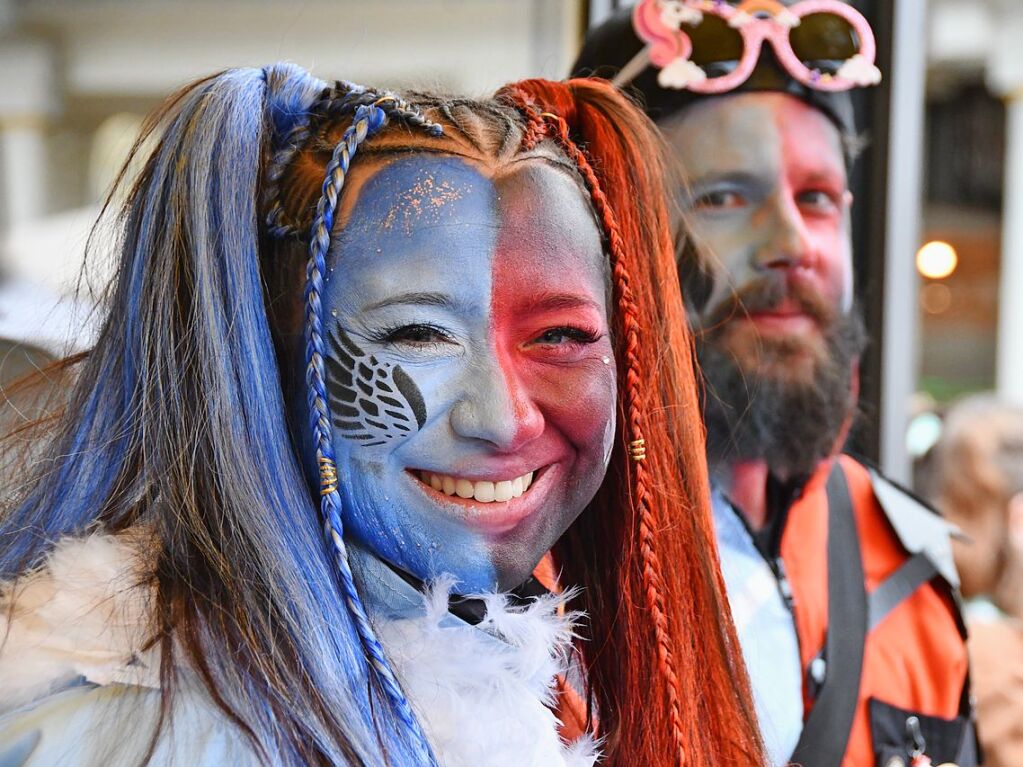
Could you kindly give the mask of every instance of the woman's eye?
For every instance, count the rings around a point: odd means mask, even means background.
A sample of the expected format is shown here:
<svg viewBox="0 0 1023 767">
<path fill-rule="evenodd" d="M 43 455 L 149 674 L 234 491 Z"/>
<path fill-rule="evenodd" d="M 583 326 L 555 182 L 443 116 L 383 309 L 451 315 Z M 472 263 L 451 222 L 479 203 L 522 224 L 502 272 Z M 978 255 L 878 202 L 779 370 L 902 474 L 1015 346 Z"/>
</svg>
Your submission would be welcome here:
<svg viewBox="0 0 1023 767">
<path fill-rule="evenodd" d="M 747 202 L 746 198 L 738 192 L 725 190 L 716 190 L 714 191 L 709 191 L 699 195 L 693 200 L 692 207 L 697 210 L 711 210 L 732 209 L 743 207 Z"/>
<path fill-rule="evenodd" d="M 454 343 L 453 338 L 443 329 L 427 324 L 412 324 L 391 329 L 385 332 L 378 340 L 386 344 L 398 344 L 422 347 L 445 343 Z"/>
<path fill-rule="evenodd" d="M 591 344 L 599 340 L 599 336 L 583 329 L 570 327 L 559 327 L 550 329 L 545 331 L 534 340 L 532 343 L 546 345 L 562 345 L 567 343 L 586 344 Z"/>
</svg>

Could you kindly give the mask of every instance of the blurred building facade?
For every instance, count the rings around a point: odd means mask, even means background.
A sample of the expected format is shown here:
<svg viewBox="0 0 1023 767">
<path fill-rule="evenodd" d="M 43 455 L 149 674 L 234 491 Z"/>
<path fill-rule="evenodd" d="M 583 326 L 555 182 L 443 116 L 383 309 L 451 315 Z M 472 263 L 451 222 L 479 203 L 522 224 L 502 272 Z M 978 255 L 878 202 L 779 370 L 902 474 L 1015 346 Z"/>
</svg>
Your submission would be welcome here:
<svg viewBox="0 0 1023 767">
<path fill-rule="evenodd" d="M 926 192 L 923 209 L 923 241 L 948 242 L 956 252 L 957 260 L 948 276 L 928 276 L 924 269 L 919 299 L 921 322 L 920 388 L 940 404 L 968 392 L 995 388 L 1004 399 L 1023 403 L 1023 49 L 1019 35 L 1023 33 L 1023 4 L 1012 0 L 931 0 L 927 31 L 928 78 L 925 163 Z"/>
</svg>

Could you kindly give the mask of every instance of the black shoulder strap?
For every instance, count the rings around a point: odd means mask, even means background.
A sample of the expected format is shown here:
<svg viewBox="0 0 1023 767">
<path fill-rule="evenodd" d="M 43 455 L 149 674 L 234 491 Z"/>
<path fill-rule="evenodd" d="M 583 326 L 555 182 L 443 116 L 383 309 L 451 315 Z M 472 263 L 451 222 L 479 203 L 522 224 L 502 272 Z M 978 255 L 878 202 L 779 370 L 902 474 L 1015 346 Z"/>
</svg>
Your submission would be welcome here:
<svg viewBox="0 0 1023 767">
<path fill-rule="evenodd" d="M 869 595 L 869 616 L 868 631 L 872 630 L 896 607 L 915 592 L 918 588 L 939 574 L 936 566 L 926 553 L 918 552 L 908 559 Z"/>
<path fill-rule="evenodd" d="M 827 559 L 828 563 L 828 628 L 826 636 L 825 659 L 828 663 L 822 687 L 805 725 L 792 759 L 805 767 L 834 767 L 842 762 L 858 701 L 865 640 L 868 624 L 868 610 L 857 528 L 844 472 L 836 459 L 827 483 L 828 519 Z"/>
</svg>

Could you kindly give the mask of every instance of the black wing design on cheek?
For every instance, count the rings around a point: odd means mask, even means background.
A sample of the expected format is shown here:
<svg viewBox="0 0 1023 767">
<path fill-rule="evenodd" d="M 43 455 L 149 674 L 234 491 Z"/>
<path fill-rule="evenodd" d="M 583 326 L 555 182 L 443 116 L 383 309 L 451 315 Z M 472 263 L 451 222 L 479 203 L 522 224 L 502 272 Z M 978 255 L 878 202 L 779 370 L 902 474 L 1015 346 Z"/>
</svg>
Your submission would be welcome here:
<svg viewBox="0 0 1023 767">
<path fill-rule="evenodd" d="M 400 366 L 378 361 L 376 357 L 363 351 L 338 325 L 328 335 L 329 352 L 326 359 L 328 396 L 333 426 L 344 436 L 368 446 L 382 445 L 410 434 L 422 428 L 426 420 L 425 402 L 416 384 Z"/>
</svg>

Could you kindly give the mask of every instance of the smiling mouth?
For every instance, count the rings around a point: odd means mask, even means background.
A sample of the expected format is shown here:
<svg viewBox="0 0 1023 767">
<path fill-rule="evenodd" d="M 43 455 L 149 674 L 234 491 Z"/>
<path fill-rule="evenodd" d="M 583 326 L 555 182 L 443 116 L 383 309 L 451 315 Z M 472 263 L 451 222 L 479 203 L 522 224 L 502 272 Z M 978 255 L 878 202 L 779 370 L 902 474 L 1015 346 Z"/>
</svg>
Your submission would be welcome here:
<svg viewBox="0 0 1023 767">
<path fill-rule="evenodd" d="M 409 472 L 422 483 L 447 496 L 484 503 L 503 503 L 518 498 L 528 491 L 533 482 L 535 471 L 512 479 L 495 481 L 473 480 L 421 470 L 414 470 Z"/>
</svg>

